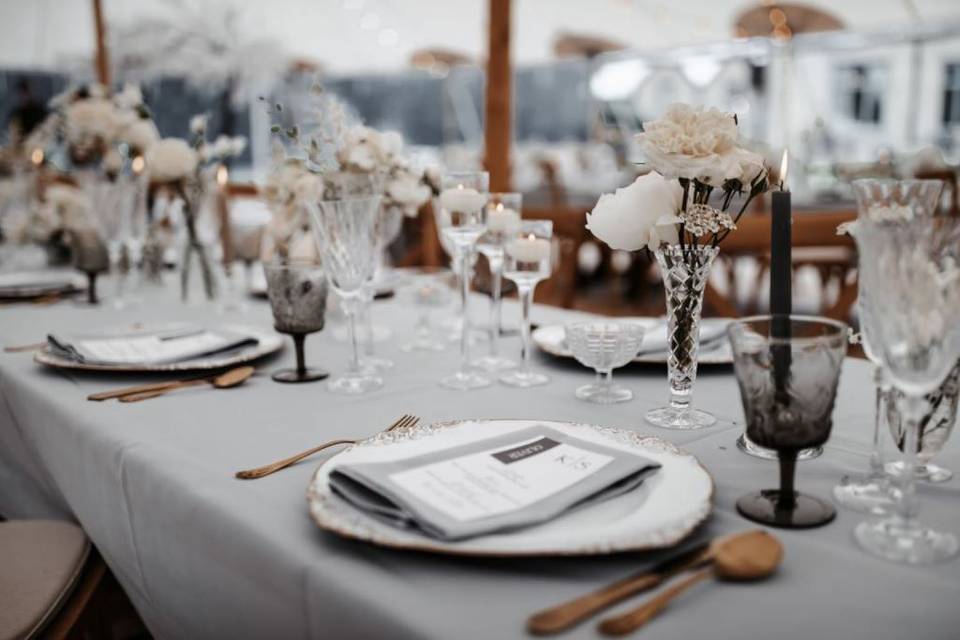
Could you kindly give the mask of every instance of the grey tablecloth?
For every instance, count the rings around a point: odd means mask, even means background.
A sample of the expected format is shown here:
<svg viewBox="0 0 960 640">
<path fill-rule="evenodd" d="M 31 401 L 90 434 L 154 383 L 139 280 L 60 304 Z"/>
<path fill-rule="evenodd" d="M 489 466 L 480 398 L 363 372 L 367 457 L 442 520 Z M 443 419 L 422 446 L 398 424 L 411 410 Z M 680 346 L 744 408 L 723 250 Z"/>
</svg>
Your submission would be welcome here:
<svg viewBox="0 0 960 640">
<path fill-rule="evenodd" d="M 475 560 L 397 552 L 342 540 L 317 530 L 307 516 L 304 491 L 318 459 L 255 482 L 234 480 L 232 472 L 283 457 L 331 437 L 371 435 L 405 412 L 430 421 L 469 417 L 525 417 L 601 423 L 661 435 L 700 457 L 717 482 L 715 512 L 701 537 L 753 526 L 735 514 L 735 499 L 747 491 L 777 484 L 776 465 L 742 455 L 733 445 L 743 414 L 731 370 L 703 371 L 696 387 L 696 403 L 721 418 L 716 427 L 694 432 L 665 432 L 643 424 L 642 413 L 666 399 L 665 375 L 657 368 L 628 369 L 616 376 L 636 391 L 635 401 L 606 408 L 576 401 L 572 390 L 593 376 L 577 366 L 536 355 L 535 366 L 551 373 L 552 384 L 531 391 L 497 386 L 467 394 L 440 389 L 437 378 L 457 365 L 456 349 L 434 355 L 404 354 L 393 342 L 380 350 L 397 362 L 383 389 L 365 398 L 330 395 L 323 385 L 280 385 L 261 375 L 235 390 L 196 389 L 140 404 L 86 402 L 88 393 L 138 381 L 132 376 L 62 373 L 35 366 L 29 354 L 0 354 L 0 513 L 7 517 L 66 517 L 78 520 L 94 540 L 157 638 L 524 638 L 527 614 L 594 588 L 654 561 L 659 554 L 629 554 L 603 558 Z M 813 531 L 778 532 L 787 547 L 783 569 L 770 581 L 752 585 L 704 584 L 676 603 L 642 633 L 650 639 L 729 638 L 957 638 L 960 630 L 960 561 L 928 568 L 903 567 L 868 556 L 855 546 L 850 531 L 862 516 L 842 510 L 834 524 Z M 845 364 L 832 439 L 823 458 L 800 465 L 799 488 L 826 497 L 842 473 L 865 467 L 873 398 L 869 365 L 850 360 Z M 34 343 L 48 331 L 72 331 L 137 320 L 210 320 L 218 317 L 208 307 L 182 307 L 171 292 L 149 296 L 144 307 L 120 312 L 86 309 L 63 303 L 49 307 L 19 306 L 0 309 L 0 343 Z M 958 481 L 921 489 L 923 517 L 942 527 L 960 531 Z M 346 347 L 327 332 L 308 339 L 309 362 L 338 370 L 346 360 Z M 395 300 L 376 303 L 377 316 L 391 321 L 400 339 L 413 330 L 414 313 Z M 228 319 L 270 326 L 267 304 L 255 302 L 249 314 Z M 939 460 L 960 471 L 960 455 L 952 441 Z M 535 322 L 570 317 L 567 312 L 536 307 Z M 264 372 L 292 362 L 292 349 L 263 365 Z M 565 637 L 599 637 L 590 622 Z M 505 316 L 515 322 L 516 307 L 508 305 Z M 518 349 L 513 338 L 504 347 Z"/>
</svg>

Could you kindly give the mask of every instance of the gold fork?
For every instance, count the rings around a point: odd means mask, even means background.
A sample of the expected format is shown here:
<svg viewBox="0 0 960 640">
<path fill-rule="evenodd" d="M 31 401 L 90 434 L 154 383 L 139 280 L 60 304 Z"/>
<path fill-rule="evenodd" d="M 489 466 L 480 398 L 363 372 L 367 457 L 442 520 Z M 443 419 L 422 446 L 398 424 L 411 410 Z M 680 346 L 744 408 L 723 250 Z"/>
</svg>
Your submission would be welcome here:
<svg viewBox="0 0 960 640">
<path fill-rule="evenodd" d="M 355 444 L 359 440 L 351 439 L 335 439 L 282 460 L 257 468 L 239 471 L 235 474 L 236 478 L 245 480 L 262 478 L 288 467 L 316 453 L 333 446 L 341 444 Z M 381 433 L 414 427 L 419 422 L 419 418 L 412 415 L 404 415 Z"/>
</svg>

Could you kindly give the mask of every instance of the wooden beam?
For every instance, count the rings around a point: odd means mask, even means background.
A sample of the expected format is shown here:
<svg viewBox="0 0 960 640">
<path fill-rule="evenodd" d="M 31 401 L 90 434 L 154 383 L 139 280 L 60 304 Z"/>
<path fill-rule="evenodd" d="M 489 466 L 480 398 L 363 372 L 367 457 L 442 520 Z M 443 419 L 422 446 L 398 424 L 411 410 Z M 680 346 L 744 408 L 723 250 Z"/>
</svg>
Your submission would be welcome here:
<svg viewBox="0 0 960 640">
<path fill-rule="evenodd" d="M 96 49 L 95 62 L 97 78 L 99 83 L 109 88 L 111 85 L 111 75 L 108 50 L 107 46 L 106 25 L 102 8 L 101 0 L 92 0 L 96 37 Z"/>
<path fill-rule="evenodd" d="M 510 57 L 511 0 L 489 0 L 489 32 L 485 98 L 485 124 L 484 165 L 490 176 L 490 192 L 505 192 L 511 190 L 510 161 L 510 147 L 512 135 L 511 99 L 512 91 L 512 73 Z"/>
</svg>

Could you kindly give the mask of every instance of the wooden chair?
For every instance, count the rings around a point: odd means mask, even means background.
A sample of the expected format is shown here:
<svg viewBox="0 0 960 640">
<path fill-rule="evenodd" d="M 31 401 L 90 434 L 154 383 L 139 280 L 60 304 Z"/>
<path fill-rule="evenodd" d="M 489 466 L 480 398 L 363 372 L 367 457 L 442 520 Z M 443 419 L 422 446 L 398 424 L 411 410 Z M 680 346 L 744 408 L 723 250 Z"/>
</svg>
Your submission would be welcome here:
<svg viewBox="0 0 960 640">
<path fill-rule="evenodd" d="M 69 522 L 38 520 L 0 521 L 0 632 L 0 639 L 41 638 L 60 639 L 80 636 L 83 615 L 108 571 L 102 559 L 80 528 Z"/>
<path fill-rule="evenodd" d="M 792 254 L 794 271 L 801 267 L 815 267 L 820 274 L 823 286 L 831 280 L 837 284 L 838 296 L 818 311 L 824 316 L 846 321 L 857 296 L 856 265 L 854 243 L 848 235 L 838 236 L 835 231 L 839 224 L 856 219 L 856 212 L 852 210 L 808 211 L 794 212 L 792 230 Z M 728 292 L 724 296 L 712 283 L 708 284 L 705 293 L 705 303 L 718 315 L 737 317 L 744 311 L 736 299 L 736 279 L 733 268 L 737 258 L 752 257 L 758 261 L 759 267 L 751 303 L 745 311 L 752 314 L 757 311 L 756 304 L 763 278 L 769 267 L 769 255 L 771 218 L 766 213 L 745 215 L 738 223 L 738 228 L 723 241 L 717 265 L 721 274 L 727 276 Z"/>
<path fill-rule="evenodd" d="M 946 213 L 953 216 L 960 216 L 960 193 L 958 193 L 958 180 L 957 171 L 953 169 L 932 169 L 928 170 L 920 170 L 915 173 L 915 178 L 920 179 L 928 179 L 939 180 L 944 183 L 943 192 L 940 205 L 942 210 L 944 199 L 948 203 L 946 212 L 940 211 L 941 214 Z"/>
</svg>

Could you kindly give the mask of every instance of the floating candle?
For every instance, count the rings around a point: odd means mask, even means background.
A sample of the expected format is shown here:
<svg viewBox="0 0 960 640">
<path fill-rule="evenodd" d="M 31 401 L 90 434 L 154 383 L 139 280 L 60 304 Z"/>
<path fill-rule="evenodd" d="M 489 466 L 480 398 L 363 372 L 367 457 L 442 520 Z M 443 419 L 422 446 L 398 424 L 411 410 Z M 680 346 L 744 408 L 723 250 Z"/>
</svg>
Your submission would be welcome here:
<svg viewBox="0 0 960 640">
<path fill-rule="evenodd" d="M 538 261 L 549 259 L 551 248 L 550 242 L 546 239 L 540 238 L 536 238 L 532 233 L 526 238 L 517 238 L 510 242 L 506 247 L 506 254 L 518 262 L 540 262 Z"/>
<path fill-rule="evenodd" d="M 455 188 L 446 189 L 439 195 L 439 203 L 441 208 L 450 212 L 471 213 L 480 210 L 486 202 L 486 195 L 479 192 L 475 189 L 459 185 Z"/>
<path fill-rule="evenodd" d="M 505 208 L 502 203 L 497 203 L 495 207 L 488 208 L 486 224 L 487 230 L 495 232 L 511 233 L 520 228 L 521 218 L 518 212 L 511 208 Z"/>
</svg>

